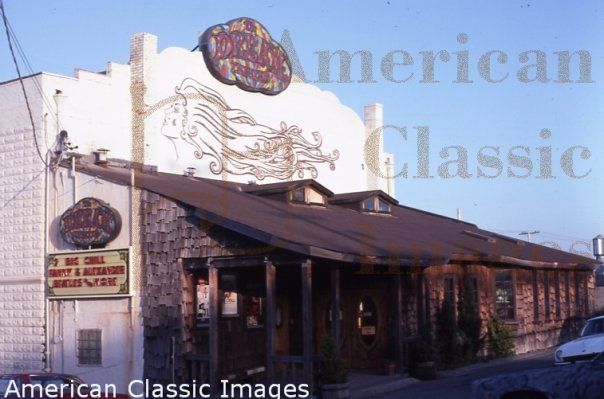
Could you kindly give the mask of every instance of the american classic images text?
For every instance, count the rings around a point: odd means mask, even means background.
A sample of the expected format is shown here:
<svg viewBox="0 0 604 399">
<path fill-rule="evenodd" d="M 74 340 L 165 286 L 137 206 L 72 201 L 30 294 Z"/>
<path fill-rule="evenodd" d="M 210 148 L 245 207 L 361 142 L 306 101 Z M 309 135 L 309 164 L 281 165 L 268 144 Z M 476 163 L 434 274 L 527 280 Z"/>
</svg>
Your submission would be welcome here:
<svg viewBox="0 0 604 399">
<path fill-rule="evenodd" d="M 128 385 L 128 394 L 130 398 L 176 399 L 203 398 L 217 397 L 226 399 L 243 397 L 260 399 L 297 398 L 306 398 L 310 396 L 309 386 L 305 384 L 250 384 L 246 383 L 236 384 L 230 384 L 228 380 L 220 380 L 217 392 L 218 396 L 212 396 L 212 385 L 205 383 L 199 384 L 194 379 L 191 383 L 181 384 L 154 384 L 147 380 L 133 380 Z M 8 385 L 4 391 L 3 398 L 41 398 L 56 399 L 71 398 L 110 399 L 118 397 L 116 384 L 40 384 L 17 384 L 14 379 L 9 381 Z"/>
</svg>

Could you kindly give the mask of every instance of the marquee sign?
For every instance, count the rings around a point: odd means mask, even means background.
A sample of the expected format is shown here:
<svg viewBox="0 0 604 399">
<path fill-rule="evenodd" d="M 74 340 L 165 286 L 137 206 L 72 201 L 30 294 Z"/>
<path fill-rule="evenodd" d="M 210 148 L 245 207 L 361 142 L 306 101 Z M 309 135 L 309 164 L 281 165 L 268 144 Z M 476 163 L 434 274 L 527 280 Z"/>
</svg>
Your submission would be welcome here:
<svg viewBox="0 0 604 399">
<path fill-rule="evenodd" d="M 199 39 L 199 48 L 203 52 L 205 63 L 214 77 L 226 84 L 236 85 L 244 90 L 271 95 L 275 95 L 285 90 L 291 81 L 292 75 L 292 68 L 287 54 L 281 45 L 271 37 L 267 30 L 259 22 L 250 18 L 244 17 L 229 21 L 225 24 L 218 24 L 207 29 Z"/>
<path fill-rule="evenodd" d="M 60 219 L 59 229 L 61 235 L 66 242 L 81 247 L 87 247 L 95 245 L 104 245 L 111 241 L 118 235 L 121 228 L 121 219 L 119 213 L 103 201 L 93 198 L 84 198 L 64 212 Z"/>
<path fill-rule="evenodd" d="M 50 297 L 68 297 L 122 295 L 129 295 L 129 263 L 128 248 L 118 250 L 92 251 L 56 254 L 49 255 L 47 282 Z"/>
</svg>

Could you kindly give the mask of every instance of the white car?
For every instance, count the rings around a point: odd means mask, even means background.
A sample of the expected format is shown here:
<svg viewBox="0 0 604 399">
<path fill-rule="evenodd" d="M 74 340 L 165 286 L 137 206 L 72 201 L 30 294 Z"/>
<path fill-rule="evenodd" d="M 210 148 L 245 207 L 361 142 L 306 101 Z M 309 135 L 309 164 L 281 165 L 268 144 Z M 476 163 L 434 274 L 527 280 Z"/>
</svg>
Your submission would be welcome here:
<svg viewBox="0 0 604 399">
<path fill-rule="evenodd" d="M 579 338 L 560 346 L 555 353 L 555 361 L 557 364 L 572 363 L 579 361 L 584 361 L 593 359 L 596 355 L 604 350 L 604 316 L 600 316 L 588 320 L 583 328 Z"/>
</svg>

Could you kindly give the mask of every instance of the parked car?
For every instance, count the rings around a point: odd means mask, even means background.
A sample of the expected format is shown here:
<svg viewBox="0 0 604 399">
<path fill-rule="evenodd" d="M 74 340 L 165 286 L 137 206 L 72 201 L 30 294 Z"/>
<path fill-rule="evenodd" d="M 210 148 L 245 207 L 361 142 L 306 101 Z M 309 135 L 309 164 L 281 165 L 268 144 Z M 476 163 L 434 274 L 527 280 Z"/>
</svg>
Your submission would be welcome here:
<svg viewBox="0 0 604 399">
<path fill-rule="evenodd" d="M 491 377 L 473 382 L 474 399 L 602 399 L 604 394 L 604 351 L 588 362 L 570 364 L 507 374 Z"/>
<path fill-rule="evenodd" d="M 53 398 L 76 399 L 89 399 L 93 396 L 97 393 L 90 390 L 101 386 L 94 384 L 89 385 L 85 383 L 78 377 L 72 375 L 51 373 L 17 373 L 0 375 L 0 398 L 9 399 L 40 399 Z M 118 393 L 106 395 L 101 390 L 100 399 L 130 399 L 127 395 Z M 49 388 L 51 391 L 43 391 L 41 396 L 39 390 L 34 392 L 27 390 L 25 393 L 22 389 L 24 384 L 39 385 L 43 390 Z M 52 392 L 54 386 L 59 391 Z M 63 385 L 62 395 L 59 394 Z M 17 393 L 13 392 L 16 388 Z"/>
<path fill-rule="evenodd" d="M 589 360 L 593 359 L 596 355 L 604 350 L 604 316 L 600 316 L 588 320 L 582 330 L 579 338 L 560 346 L 555 353 L 555 361 L 557 364 Z"/>
</svg>

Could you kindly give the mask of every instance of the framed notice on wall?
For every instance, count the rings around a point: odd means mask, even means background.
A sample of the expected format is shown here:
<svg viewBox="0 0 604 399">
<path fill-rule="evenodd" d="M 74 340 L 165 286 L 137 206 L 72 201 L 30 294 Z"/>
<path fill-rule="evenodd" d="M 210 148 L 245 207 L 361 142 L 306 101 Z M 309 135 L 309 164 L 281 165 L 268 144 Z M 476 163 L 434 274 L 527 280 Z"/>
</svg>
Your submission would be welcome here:
<svg viewBox="0 0 604 399">
<path fill-rule="evenodd" d="M 239 315 L 238 306 L 237 280 L 237 276 L 234 274 L 222 274 L 221 277 L 222 299 L 222 316 L 233 317 Z"/>
<path fill-rule="evenodd" d="M 197 280 L 196 291 L 196 326 L 201 327 L 208 326 L 209 324 L 210 316 L 209 285 L 206 279 L 201 278 Z"/>
</svg>

